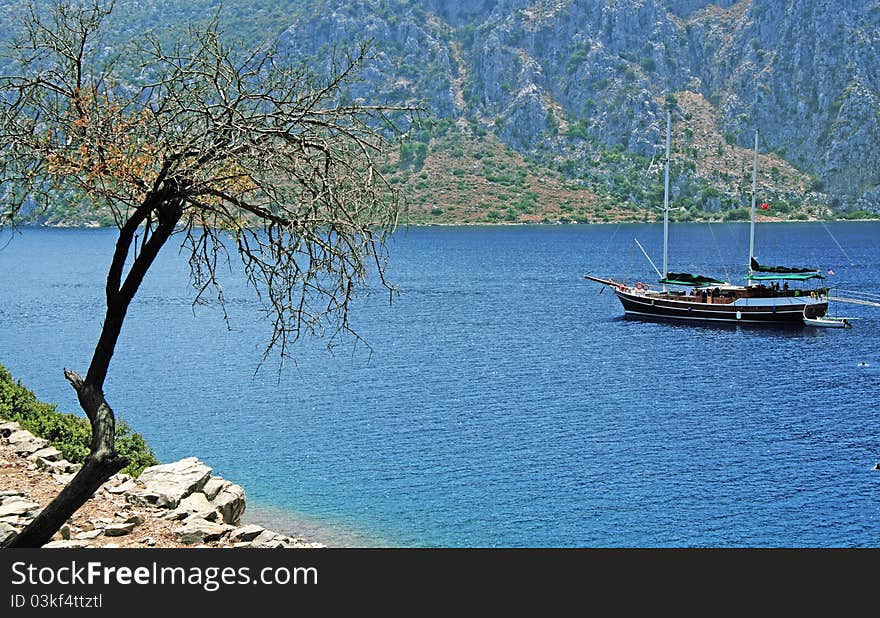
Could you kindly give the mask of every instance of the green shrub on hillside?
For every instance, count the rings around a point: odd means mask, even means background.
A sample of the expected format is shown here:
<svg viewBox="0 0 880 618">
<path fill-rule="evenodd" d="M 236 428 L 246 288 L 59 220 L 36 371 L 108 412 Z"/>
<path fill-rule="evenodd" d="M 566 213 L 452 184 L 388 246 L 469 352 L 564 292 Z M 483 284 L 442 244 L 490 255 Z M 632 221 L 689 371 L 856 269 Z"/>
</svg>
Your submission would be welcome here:
<svg viewBox="0 0 880 618">
<path fill-rule="evenodd" d="M 836 213 L 839 218 L 855 220 L 864 219 L 872 219 L 878 217 L 877 213 L 873 213 L 867 210 L 861 209 L 862 210 L 843 211 Z"/>
<path fill-rule="evenodd" d="M 724 221 L 746 221 L 750 219 L 750 213 L 749 209 L 743 208 L 736 208 L 729 211 L 724 214 Z"/>
<path fill-rule="evenodd" d="M 568 58 L 566 62 L 566 69 L 569 74 L 574 73 L 586 60 L 588 56 L 587 51 L 581 48 L 574 51 Z"/>
<path fill-rule="evenodd" d="M 58 449 L 66 460 L 75 463 L 83 463 L 88 456 L 91 439 L 91 430 L 88 420 L 75 414 L 59 412 L 54 404 L 49 404 L 39 401 L 34 394 L 19 382 L 14 381 L 10 373 L 0 364 L 0 418 L 18 422 L 22 428 L 49 441 L 51 445 Z M 159 463 L 153 452 L 146 444 L 142 436 L 134 431 L 125 421 L 118 420 L 116 424 L 116 446 L 118 454 L 128 458 L 131 463 L 122 471 L 137 477 L 144 468 Z"/>
</svg>

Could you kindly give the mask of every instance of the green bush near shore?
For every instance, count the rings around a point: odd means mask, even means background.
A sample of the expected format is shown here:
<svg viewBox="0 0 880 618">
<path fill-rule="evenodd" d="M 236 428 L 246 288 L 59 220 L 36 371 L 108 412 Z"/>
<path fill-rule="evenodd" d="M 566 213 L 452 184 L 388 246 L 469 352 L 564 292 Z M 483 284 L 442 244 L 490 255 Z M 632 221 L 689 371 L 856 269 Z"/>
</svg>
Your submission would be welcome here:
<svg viewBox="0 0 880 618">
<path fill-rule="evenodd" d="M 91 429 L 88 420 L 75 414 L 59 412 L 54 404 L 50 404 L 39 401 L 32 391 L 15 381 L 6 368 L 0 365 L 0 418 L 18 422 L 22 428 L 47 440 L 62 453 L 64 458 L 73 463 L 83 463 L 88 456 L 91 439 Z M 130 464 L 121 471 L 136 477 L 145 468 L 159 463 L 152 450 L 146 444 L 142 436 L 132 430 L 128 424 L 117 419 L 116 428 L 116 449 L 120 455 L 129 458 Z"/>
</svg>

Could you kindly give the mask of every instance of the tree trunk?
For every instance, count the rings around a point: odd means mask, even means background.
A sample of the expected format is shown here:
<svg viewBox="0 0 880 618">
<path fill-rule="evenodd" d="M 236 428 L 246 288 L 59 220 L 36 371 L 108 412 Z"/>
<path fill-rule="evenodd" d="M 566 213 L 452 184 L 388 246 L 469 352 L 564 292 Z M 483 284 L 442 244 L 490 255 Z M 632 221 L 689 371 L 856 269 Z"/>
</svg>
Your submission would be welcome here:
<svg viewBox="0 0 880 618">
<path fill-rule="evenodd" d="M 115 414 L 104 397 L 103 385 L 128 308 L 147 271 L 152 264 L 161 248 L 170 237 L 182 214 L 181 200 L 168 200 L 168 195 L 149 194 L 144 203 L 122 227 L 108 274 L 106 293 L 107 309 L 101 333 L 85 379 L 76 372 L 65 370 L 65 376 L 76 391 L 81 406 L 91 424 L 92 438 L 89 456 L 81 469 L 65 487 L 20 534 L 7 543 L 7 547 L 42 547 L 64 524 L 95 492 L 104 483 L 128 464 L 128 460 L 118 455 L 115 449 Z M 151 212 L 156 212 L 159 223 L 134 260 L 123 283 L 121 276 L 135 231 Z"/>
<path fill-rule="evenodd" d="M 99 457 L 91 454 L 81 469 L 52 502 L 17 536 L 9 543 L 7 547 L 40 547 L 50 541 L 52 537 L 64 524 L 86 501 L 90 499 L 101 485 L 127 465 L 128 459 L 119 457 L 114 454 L 109 457 Z"/>
</svg>

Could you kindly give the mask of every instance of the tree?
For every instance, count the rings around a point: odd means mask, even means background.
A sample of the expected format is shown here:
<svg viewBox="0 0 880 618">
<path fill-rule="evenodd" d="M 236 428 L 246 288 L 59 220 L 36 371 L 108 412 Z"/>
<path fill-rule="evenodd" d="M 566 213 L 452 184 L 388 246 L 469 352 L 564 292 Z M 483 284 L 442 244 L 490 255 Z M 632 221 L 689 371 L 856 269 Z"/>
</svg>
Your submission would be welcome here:
<svg viewBox="0 0 880 618">
<path fill-rule="evenodd" d="M 414 107 L 373 106 L 346 99 L 346 89 L 368 57 L 367 46 L 333 61 L 324 77 L 294 66 L 269 47 L 243 53 L 224 44 L 216 19 L 203 28 L 191 27 L 185 41 L 168 50 L 154 36 L 112 53 L 101 41 L 101 26 L 113 8 L 103 0 L 89 0 L 84 4 L 56 3 L 47 14 L 28 8 L 21 39 L 13 45 L 12 74 L 0 77 L 0 192 L 6 212 L 0 210 L 0 224 L 10 225 L 61 200 L 81 200 L 95 216 L 111 214 L 119 230 L 106 281 L 106 310 L 102 329 L 85 376 L 64 370 L 92 427 L 91 453 L 79 473 L 11 544 L 15 546 L 41 546 L 111 476 L 127 464 L 114 448 L 115 415 L 102 389 L 128 308 L 160 250 L 175 236 L 189 261 L 196 303 L 212 292 L 223 306 L 217 266 L 238 255 L 248 281 L 261 299 L 273 330 L 265 354 L 275 351 L 283 359 L 300 335 L 349 333 L 349 306 L 373 271 L 387 290 L 385 236 L 394 228 L 402 203 L 400 195 L 383 177 L 375 161 L 395 129 L 389 118 L 397 113 L 409 121 L 418 114 Z M 116 67 L 121 57 L 140 71 L 135 83 L 121 79 Z"/>
</svg>

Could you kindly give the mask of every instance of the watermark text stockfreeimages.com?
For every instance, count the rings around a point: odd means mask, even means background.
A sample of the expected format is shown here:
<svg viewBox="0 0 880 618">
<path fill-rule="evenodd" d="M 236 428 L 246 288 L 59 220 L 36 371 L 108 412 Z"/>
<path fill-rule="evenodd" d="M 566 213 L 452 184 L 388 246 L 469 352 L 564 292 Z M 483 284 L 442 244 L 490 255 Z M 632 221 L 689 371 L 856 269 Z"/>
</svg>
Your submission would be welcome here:
<svg viewBox="0 0 880 618">
<path fill-rule="evenodd" d="M 83 563 L 73 560 L 67 566 L 38 566 L 24 561 L 12 562 L 10 584 L 15 585 L 172 585 L 199 586 L 207 592 L 217 591 L 221 586 L 242 585 L 318 585 L 318 571 L 316 567 L 266 567 L 254 569 L 247 566 L 234 567 L 198 566 L 161 566 L 155 562 L 141 566 L 110 566 L 98 561 L 88 561 Z"/>
</svg>

